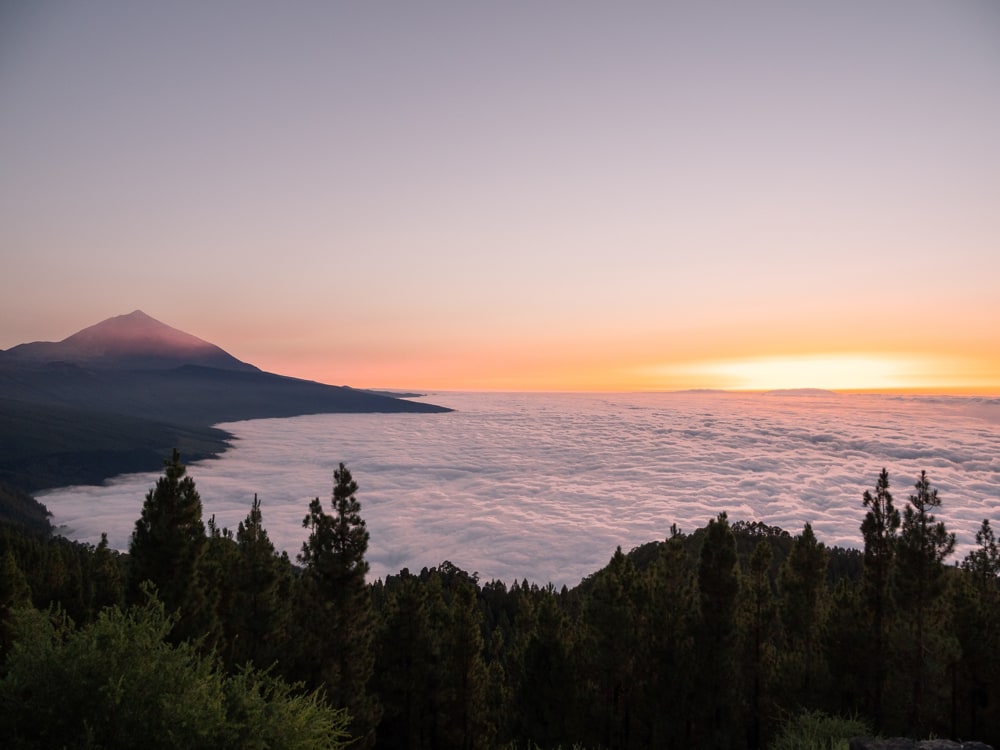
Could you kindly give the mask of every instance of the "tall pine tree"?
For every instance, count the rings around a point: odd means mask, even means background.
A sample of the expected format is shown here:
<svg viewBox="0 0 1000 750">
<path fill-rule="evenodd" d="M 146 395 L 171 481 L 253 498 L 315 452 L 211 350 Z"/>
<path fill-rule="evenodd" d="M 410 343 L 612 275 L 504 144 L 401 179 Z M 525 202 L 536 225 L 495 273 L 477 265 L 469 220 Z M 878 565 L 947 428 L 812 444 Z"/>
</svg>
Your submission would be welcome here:
<svg viewBox="0 0 1000 750">
<path fill-rule="evenodd" d="M 696 729 L 696 744 L 721 750 L 736 746 L 741 737 L 736 722 L 736 682 L 732 677 L 736 672 L 736 608 L 739 589 L 739 568 L 735 538 L 724 511 L 709 523 L 704 541 L 701 548 L 697 575 L 700 607 L 700 627 L 697 633 L 697 651 L 699 666 L 696 677 L 701 723 Z"/>
<path fill-rule="evenodd" d="M 430 748 L 431 729 L 435 716 L 433 701 L 437 684 L 437 670 L 440 660 L 440 639 L 432 632 L 425 585 L 405 569 L 399 576 L 386 578 L 386 603 L 378 643 L 376 680 L 379 694 L 385 707 L 385 712 L 378 730 L 378 747 L 394 750 L 424 750 Z"/>
<path fill-rule="evenodd" d="M 762 745 L 762 737 L 766 732 L 766 722 L 774 712 L 769 704 L 769 692 L 774 663 L 772 640 L 776 622 L 776 612 L 770 578 L 770 569 L 773 559 L 773 552 L 769 538 L 760 538 L 750 558 L 749 572 L 744 579 L 743 594 L 743 617 L 746 629 L 746 636 L 743 646 L 743 654 L 747 699 L 748 727 L 748 746 L 750 750 L 758 750 Z"/>
<path fill-rule="evenodd" d="M 368 565 L 364 558 L 369 538 L 359 502 L 355 496 L 358 486 L 342 462 L 335 471 L 331 515 L 325 512 L 318 497 L 312 500 L 302 524 L 310 531 L 298 560 L 305 565 L 304 587 L 306 612 L 300 613 L 306 618 L 307 656 L 315 665 L 313 677 L 325 686 L 329 699 L 334 706 L 347 708 L 351 716 L 350 732 L 360 747 L 370 747 L 374 742 L 374 731 L 379 719 L 379 707 L 368 690 L 374 667 L 373 637 L 375 631 L 370 593 L 365 582 Z"/>
<path fill-rule="evenodd" d="M 868 491 L 863 493 L 863 506 L 868 510 L 861 525 L 864 542 L 864 592 L 871 614 L 872 651 L 870 688 L 871 711 L 875 729 L 880 729 L 882 724 L 882 699 L 888 669 L 887 648 L 887 630 L 891 602 L 889 584 L 896 551 L 897 534 L 901 521 L 899 511 L 894 507 L 887 470 L 883 468 L 877 481 L 874 494 Z"/>
<path fill-rule="evenodd" d="M 802 534 L 797 537 L 780 571 L 779 580 L 781 620 L 786 638 L 785 666 L 788 677 L 786 681 L 787 687 L 793 690 L 800 701 L 809 701 L 817 687 L 816 681 L 820 674 L 822 665 L 817 648 L 820 641 L 820 626 L 823 621 L 822 611 L 825 597 L 825 583 L 828 554 L 824 545 L 818 542 L 810 524 L 805 523 Z"/>
<path fill-rule="evenodd" d="M 203 596 L 198 575 L 199 567 L 207 542 L 202 515 L 202 504 L 193 479 L 186 475 L 186 467 L 181 463 L 179 453 L 175 448 L 169 461 L 165 461 L 164 475 L 157 480 L 155 487 L 147 493 L 140 517 L 136 522 L 130 545 L 129 600 L 137 603 L 144 599 L 139 586 L 145 581 L 152 582 L 168 612 L 179 611 L 180 617 L 174 630 L 174 637 L 181 638 L 197 635 L 196 619 L 203 608 Z"/>
<path fill-rule="evenodd" d="M 931 487 L 926 471 L 922 471 L 904 513 L 899 543 L 898 587 L 913 629 L 912 638 L 913 649 L 907 662 L 912 674 L 912 695 L 909 720 L 910 730 L 921 731 L 926 729 L 925 695 L 927 686 L 927 665 L 929 661 L 928 627 L 933 605 L 942 592 L 944 580 L 944 559 L 954 551 L 955 535 L 948 532 L 943 522 L 937 522 L 932 511 L 941 505 L 937 490 Z"/>
<path fill-rule="evenodd" d="M 962 564 L 964 575 L 956 579 L 952 591 L 952 606 L 956 635 L 961 646 L 962 654 L 959 662 L 963 685 L 957 698 L 966 708 L 961 736 L 978 737 L 991 730 L 996 737 L 1000 723 L 1000 707 L 997 696 L 1000 685 L 1000 586 L 1000 552 L 989 520 L 985 518 L 976 534 L 976 547 L 968 553 Z"/>
<path fill-rule="evenodd" d="M 290 583 L 290 562 L 285 554 L 278 556 L 263 524 L 260 500 L 255 494 L 251 508 L 245 520 L 239 523 L 235 537 L 237 563 L 232 610 L 225 619 L 230 663 L 238 665 L 250 661 L 263 669 L 281 657 L 278 644 L 285 632 L 288 609 L 285 603 Z"/>
</svg>

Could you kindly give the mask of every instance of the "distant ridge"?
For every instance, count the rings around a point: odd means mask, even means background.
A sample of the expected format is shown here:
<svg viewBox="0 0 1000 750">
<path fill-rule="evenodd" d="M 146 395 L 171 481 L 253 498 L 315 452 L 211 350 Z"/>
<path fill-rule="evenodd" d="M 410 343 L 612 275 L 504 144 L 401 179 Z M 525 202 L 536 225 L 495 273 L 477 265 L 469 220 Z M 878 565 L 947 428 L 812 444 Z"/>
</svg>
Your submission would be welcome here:
<svg viewBox="0 0 1000 750">
<path fill-rule="evenodd" d="M 761 395 L 768 396 L 839 396 L 838 392 L 820 388 L 794 388 L 790 389 L 778 389 L 766 391 Z"/>
<path fill-rule="evenodd" d="M 0 482 L 28 491 L 73 484 L 96 483 L 119 473 L 159 469 L 174 447 L 180 449 L 185 462 L 213 456 L 225 450 L 232 436 L 211 426 L 226 422 L 321 413 L 441 413 L 450 409 L 385 393 L 330 385 L 269 373 L 237 359 L 218 346 L 157 321 L 139 309 L 83 329 L 61 341 L 22 344 L 0 352 Z"/>
<path fill-rule="evenodd" d="M 39 363 L 65 362 L 103 369 L 168 369 L 190 364 L 228 370 L 259 371 L 257 367 L 239 360 L 217 346 L 160 322 L 139 309 L 131 313 L 110 318 L 82 330 L 59 342 L 37 342 L 22 344 L 0 353 L 0 362 Z"/>
</svg>

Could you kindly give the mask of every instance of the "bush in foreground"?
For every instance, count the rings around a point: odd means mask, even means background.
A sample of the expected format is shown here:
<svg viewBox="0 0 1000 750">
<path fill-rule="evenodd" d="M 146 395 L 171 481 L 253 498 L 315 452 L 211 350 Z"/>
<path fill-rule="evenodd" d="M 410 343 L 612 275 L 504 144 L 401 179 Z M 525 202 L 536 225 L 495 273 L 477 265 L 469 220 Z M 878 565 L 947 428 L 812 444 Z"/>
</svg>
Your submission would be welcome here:
<svg viewBox="0 0 1000 750">
<path fill-rule="evenodd" d="M 860 719 L 830 716 L 820 711 L 805 711 L 789 718 L 782 727 L 776 739 L 770 746 L 770 750 L 848 750 L 851 737 L 866 736 L 870 734 L 868 726 Z"/>
<path fill-rule="evenodd" d="M 145 604 L 124 610 L 115 607 L 104 611 L 93 624 L 76 630 L 64 615 L 28 609 L 12 611 L 13 646 L 5 660 L 5 673 L 0 680 L 0 738 L 6 748 L 80 747 L 123 748 L 308 748 L 336 750 L 345 746 L 346 713 L 328 707 L 319 693 L 299 694 L 294 687 L 264 672 L 248 669 L 233 676 L 225 676 L 210 659 L 185 642 L 175 646 L 165 640 L 173 624 L 160 603 L 152 599 Z"/>
</svg>

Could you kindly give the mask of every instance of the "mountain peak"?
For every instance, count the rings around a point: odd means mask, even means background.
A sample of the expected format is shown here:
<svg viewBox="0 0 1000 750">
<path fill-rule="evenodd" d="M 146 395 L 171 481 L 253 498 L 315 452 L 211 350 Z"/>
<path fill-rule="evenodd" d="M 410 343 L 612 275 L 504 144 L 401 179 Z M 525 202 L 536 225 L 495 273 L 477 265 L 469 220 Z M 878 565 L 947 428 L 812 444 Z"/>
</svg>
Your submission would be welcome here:
<svg viewBox="0 0 1000 750">
<path fill-rule="evenodd" d="M 253 365 L 242 362 L 215 345 L 165 324 L 138 309 L 130 313 L 113 317 L 83 329 L 59 342 L 37 342 L 15 346 L 3 354 L 7 361 L 30 363 L 69 362 L 104 369 L 169 369 L 190 364 L 229 370 L 257 371 Z"/>
</svg>

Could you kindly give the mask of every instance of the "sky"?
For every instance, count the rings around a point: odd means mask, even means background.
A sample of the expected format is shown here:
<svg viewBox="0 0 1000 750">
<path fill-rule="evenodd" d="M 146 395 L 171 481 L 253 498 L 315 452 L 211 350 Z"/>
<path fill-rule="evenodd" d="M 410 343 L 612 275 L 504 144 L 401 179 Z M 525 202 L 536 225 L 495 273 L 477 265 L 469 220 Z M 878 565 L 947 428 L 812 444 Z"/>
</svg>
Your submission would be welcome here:
<svg viewBox="0 0 1000 750">
<path fill-rule="evenodd" d="M 1000 393 L 1000 5 L 990 0 L 877 0 L 829 2 L 175 2 L 13 2 L 0 5 L 0 349 L 35 340 L 59 340 L 88 325 L 139 309 L 269 371 L 357 387 L 457 390 L 601 390 L 822 388 Z"/>
</svg>

